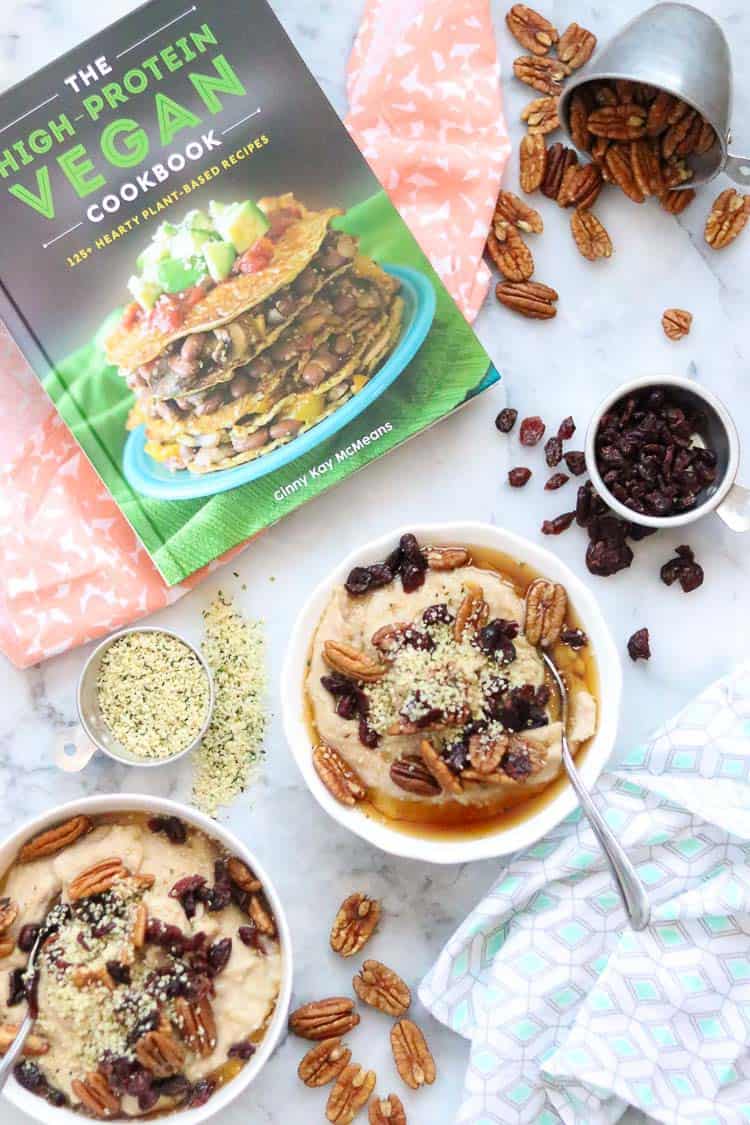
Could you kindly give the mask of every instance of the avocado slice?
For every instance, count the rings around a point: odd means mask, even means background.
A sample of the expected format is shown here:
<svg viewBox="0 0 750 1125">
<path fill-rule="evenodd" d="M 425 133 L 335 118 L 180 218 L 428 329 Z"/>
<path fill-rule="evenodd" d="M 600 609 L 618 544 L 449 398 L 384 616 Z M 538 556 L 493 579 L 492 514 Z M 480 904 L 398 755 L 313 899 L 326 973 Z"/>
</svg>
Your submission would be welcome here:
<svg viewBox="0 0 750 1125">
<path fill-rule="evenodd" d="M 132 275 L 128 282 L 127 286 L 135 301 L 146 311 L 150 311 L 154 306 L 159 297 L 164 290 L 158 283 L 136 275 Z"/>
<path fill-rule="evenodd" d="M 206 274 L 206 267 L 203 259 L 196 263 L 181 261 L 175 258 L 169 258 L 159 263 L 156 272 L 156 280 L 162 291 L 171 293 L 180 292 L 195 285 Z"/>
<path fill-rule="evenodd" d="M 224 241 L 230 242 L 238 253 L 242 253 L 255 243 L 258 239 L 266 233 L 270 225 L 268 218 L 252 200 L 225 205 L 213 202 L 208 206 L 216 229 Z"/>
<path fill-rule="evenodd" d="M 236 256 L 236 250 L 232 243 L 224 241 L 210 241 L 203 246 L 203 255 L 211 278 L 217 283 L 226 279 L 231 272 Z"/>
</svg>

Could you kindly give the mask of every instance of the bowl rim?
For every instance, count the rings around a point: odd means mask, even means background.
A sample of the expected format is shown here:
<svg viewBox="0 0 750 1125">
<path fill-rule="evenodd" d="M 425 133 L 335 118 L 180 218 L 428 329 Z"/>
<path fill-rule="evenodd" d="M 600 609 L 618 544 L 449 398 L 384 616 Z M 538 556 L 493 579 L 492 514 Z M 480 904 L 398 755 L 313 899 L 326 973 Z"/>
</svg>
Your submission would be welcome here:
<svg viewBox="0 0 750 1125">
<path fill-rule="evenodd" d="M 580 769 L 586 785 L 593 785 L 611 753 L 617 733 L 622 681 L 621 662 L 608 626 L 593 594 L 565 563 L 547 549 L 515 533 L 484 522 L 470 520 L 433 523 L 415 523 L 395 529 L 364 544 L 349 553 L 311 592 L 298 614 L 292 630 L 280 682 L 283 726 L 286 739 L 306 785 L 323 810 L 342 826 L 388 854 L 438 864 L 453 864 L 507 855 L 536 843 L 577 807 L 578 803 L 570 783 L 535 814 L 517 824 L 486 835 L 459 840 L 444 840 L 407 834 L 364 815 L 357 807 L 349 808 L 336 801 L 321 782 L 312 764 L 311 746 L 304 710 L 304 678 L 313 632 L 334 587 L 340 584 L 354 565 L 382 559 L 404 533 L 413 532 L 421 542 L 490 546 L 527 562 L 542 574 L 564 584 L 586 631 L 597 633 L 596 654 L 599 682 L 599 726 Z"/>
<path fill-rule="evenodd" d="M 734 484 L 739 470 L 740 445 L 738 433 L 732 416 L 721 399 L 695 380 L 686 377 L 670 375 L 644 375 L 622 383 L 605 397 L 592 413 L 586 432 L 584 450 L 587 469 L 595 490 L 617 514 L 627 521 L 652 528 L 677 528 L 692 523 L 715 510 L 725 498 Z M 655 388 L 670 386 L 685 390 L 702 400 L 713 410 L 726 432 L 728 444 L 728 454 L 726 471 L 719 485 L 700 505 L 682 514 L 662 517 L 652 516 L 635 512 L 615 498 L 602 478 L 596 462 L 595 439 L 602 416 L 618 401 L 629 394 L 651 387 Z"/>
<path fill-rule="evenodd" d="M 94 816 L 105 813 L 134 811 L 178 816 L 220 842 L 246 862 L 260 879 L 277 923 L 282 960 L 281 984 L 275 1010 L 266 1033 L 256 1052 L 235 1077 L 217 1090 L 204 1105 L 163 1115 L 163 1120 L 178 1122 L 182 1125 L 198 1125 L 223 1110 L 253 1082 L 272 1055 L 286 1029 L 292 991 L 294 962 L 290 928 L 278 891 L 263 865 L 247 845 L 229 829 L 192 807 L 170 799 L 142 793 L 127 792 L 102 794 L 76 799 L 51 808 L 24 823 L 0 843 L 0 871 L 5 872 L 23 843 L 32 836 L 69 816 L 84 814 Z M 76 1125 L 86 1120 L 85 1116 L 67 1107 L 55 1107 L 19 1085 L 11 1073 L 3 1091 L 4 1096 L 18 1109 L 46 1125 Z"/>
</svg>

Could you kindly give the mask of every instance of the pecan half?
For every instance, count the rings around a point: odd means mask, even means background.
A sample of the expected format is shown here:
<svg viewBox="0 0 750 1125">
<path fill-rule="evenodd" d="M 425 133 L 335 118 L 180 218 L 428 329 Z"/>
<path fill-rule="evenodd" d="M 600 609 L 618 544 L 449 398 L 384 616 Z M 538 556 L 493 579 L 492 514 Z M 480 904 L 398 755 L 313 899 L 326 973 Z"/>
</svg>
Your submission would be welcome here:
<svg viewBox="0 0 750 1125">
<path fill-rule="evenodd" d="M 97 1118 L 107 1118 L 120 1114 L 120 1098 L 112 1091 L 105 1076 L 97 1071 L 87 1073 L 84 1079 L 74 1079 L 71 1084 L 73 1096 L 87 1112 Z"/>
<path fill-rule="evenodd" d="M 669 308 L 663 314 L 661 320 L 662 325 L 665 335 L 671 340 L 676 341 L 682 339 L 689 333 L 693 319 L 693 315 L 689 311 L 676 308 Z"/>
<path fill-rule="evenodd" d="M 185 1053 L 182 1047 L 169 1031 L 156 1029 L 148 1032 L 138 1039 L 135 1049 L 136 1056 L 141 1065 L 151 1072 L 158 1079 L 170 1077 L 180 1072 L 185 1062 Z"/>
<path fill-rule="evenodd" d="M 502 221 L 494 224 L 494 230 L 489 232 L 487 240 L 488 250 L 497 267 L 506 279 L 514 281 L 526 281 L 532 276 L 534 269 L 533 256 L 517 229 L 510 224 Z"/>
<path fill-rule="evenodd" d="M 371 1101 L 368 1109 L 369 1125 L 407 1125 L 407 1119 L 403 1104 L 398 1096 L 390 1093 L 387 1098 L 378 1098 Z"/>
<path fill-rule="evenodd" d="M 210 1055 L 216 1046 L 217 1032 L 213 1011 L 207 996 L 191 1003 L 184 997 L 178 996 L 174 1001 L 176 1020 L 179 1031 L 190 1050 L 203 1057 Z"/>
<path fill-rule="evenodd" d="M 495 291 L 497 300 L 506 307 L 528 318 L 544 320 L 554 318 L 557 312 L 554 302 L 558 301 L 558 294 L 552 287 L 534 281 L 520 283 L 508 282 L 502 282 L 497 285 Z"/>
<path fill-rule="evenodd" d="M 74 842 L 81 836 L 91 830 L 92 824 L 88 817 L 81 815 L 74 817 L 63 823 L 45 831 L 34 837 L 23 846 L 18 857 L 19 862 L 24 863 L 40 858 L 56 854 Z"/>
<path fill-rule="evenodd" d="M 330 933 L 330 947 L 344 957 L 349 957 L 359 952 L 371 938 L 380 920 L 381 910 L 380 902 L 360 892 L 356 892 L 346 898 L 339 908 Z"/>
<path fill-rule="evenodd" d="M 438 571 L 449 571 L 470 564 L 471 560 L 470 553 L 466 547 L 438 546 L 424 547 L 423 554 L 430 569 Z"/>
<path fill-rule="evenodd" d="M 269 937 L 276 937 L 276 925 L 272 915 L 265 907 L 259 895 L 253 894 L 248 902 L 247 913 L 255 925 L 258 932 Z"/>
<path fill-rule="evenodd" d="M 471 735 L 468 745 L 470 765 L 477 774 L 484 775 L 494 774 L 510 744 L 509 736 L 502 734 L 490 739 L 480 734 Z"/>
<path fill-rule="evenodd" d="M 658 142 L 649 138 L 643 138 L 631 143 L 630 152 L 631 167 L 634 179 L 638 187 L 644 196 L 656 195 L 661 196 L 664 191 L 664 183 L 661 160 L 658 147 Z"/>
<path fill-rule="evenodd" d="M 139 949 L 143 947 L 145 943 L 145 937 L 148 918 L 148 911 L 145 904 L 142 902 L 138 904 L 135 913 L 131 940 L 135 949 Z"/>
<path fill-rule="evenodd" d="M 83 965 L 79 965 L 73 969 L 71 976 L 72 981 L 75 986 L 80 989 L 95 987 L 99 986 L 105 988 L 109 991 L 114 991 L 115 987 L 115 983 L 112 977 L 106 968 L 102 967 L 88 967 Z"/>
<path fill-rule="evenodd" d="M 39 1035 L 31 1033 L 26 1038 L 23 1050 L 23 1054 L 28 1057 L 38 1057 L 46 1053 L 49 1049 L 49 1043 Z M 4 1054 L 12 1044 L 20 1028 L 20 1024 L 2 1024 L 0 1028 L 0 1055 Z"/>
<path fill-rule="evenodd" d="M 570 72 L 568 66 L 559 60 L 546 57 L 523 56 L 516 59 L 513 64 L 514 75 L 521 81 L 544 94 L 557 97 L 562 91 L 562 81 Z"/>
<path fill-rule="evenodd" d="M 395 1063 L 400 1076 L 407 1086 L 415 1090 L 424 1085 L 430 1085 L 435 1081 L 436 1071 L 434 1060 L 421 1029 L 412 1021 L 402 1018 L 391 1029 L 391 1045 Z"/>
<path fill-rule="evenodd" d="M 533 645 L 541 645 L 544 649 L 558 642 L 567 611 L 567 595 L 564 586 L 544 579 L 540 578 L 533 581 L 527 589 L 525 600 L 526 611 L 524 631 L 529 642 Z"/>
<path fill-rule="evenodd" d="M 69 882 L 68 895 L 71 902 L 106 892 L 118 881 L 125 878 L 129 873 L 119 857 L 112 857 L 100 861 L 86 869 Z"/>
<path fill-rule="evenodd" d="M 537 56 L 546 55 L 551 46 L 558 42 L 558 33 L 554 26 L 538 12 L 522 4 L 514 4 L 506 15 L 506 23 L 510 32 L 522 46 Z"/>
<path fill-rule="evenodd" d="M 689 188 L 679 190 L 675 189 L 667 191 L 660 197 L 660 204 L 664 210 L 672 214 L 681 214 L 696 197 L 696 193 L 694 189 Z"/>
<path fill-rule="evenodd" d="M 256 893 L 262 889 L 262 885 L 250 868 L 238 857 L 232 856 L 227 860 L 226 869 L 230 880 L 240 889 L 250 894 Z"/>
<path fill-rule="evenodd" d="M 703 119 L 701 119 L 701 128 L 693 150 L 696 155 L 702 155 L 708 152 L 713 147 L 717 140 L 715 131 L 711 125 Z"/>
<path fill-rule="evenodd" d="M 323 649 L 323 658 L 330 668 L 350 678 L 363 682 L 375 682 L 385 674 L 386 667 L 362 651 L 344 642 L 329 640 L 324 642 Z"/>
<path fill-rule="evenodd" d="M 507 777 L 520 783 L 524 782 L 537 773 L 544 767 L 545 759 L 545 752 L 541 747 L 534 745 L 514 734 L 511 740 L 511 745 L 502 762 L 502 769 Z"/>
<path fill-rule="evenodd" d="M 470 767 L 462 771 L 461 776 L 462 782 L 487 785 L 501 782 L 506 779 L 506 775 L 503 771 L 497 770 L 490 773 L 483 773 Z"/>
<path fill-rule="evenodd" d="M 677 187 L 689 181 L 693 176 L 693 171 L 687 164 L 685 160 L 677 157 L 674 157 L 669 160 L 662 163 L 662 172 L 665 188 L 669 190 Z"/>
<path fill-rule="evenodd" d="M 443 788 L 427 768 L 421 758 L 415 755 L 407 755 L 395 760 L 390 767 L 390 776 L 395 785 L 407 792 L 420 796 L 431 797 L 439 795 Z"/>
<path fill-rule="evenodd" d="M 576 90 L 570 100 L 568 122 L 572 139 L 577 148 L 586 151 L 591 148 L 592 137 L 587 126 L 589 107 L 584 90 Z"/>
<path fill-rule="evenodd" d="M 611 144 L 604 155 L 604 166 L 611 182 L 615 183 L 633 202 L 644 203 L 645 197 L 635 179 L 631 164 L 629 146 L 622 146 L 618 144 Z"/>
<path fill-rule="evenodd" d="M 560 127 L 560 122 L 558 114 L 558 101 L 557 97 L 544 96 L 533 100 L 526 105 L 521 112 L 521 120 L 526 123 L 529 133 L 547 135 Z"/>
<path fill-rule="evenodd" d="M 731 187 L 720 193 L 713 204 L 705 225 L 705 240 L 715 251 L 724 248 L 734 241 L 743 230 L 750 216 L 750 195 L 743 195 Z"/>
<path fill-rule="evenodd" d="M 558 204 L 563 207 L 573 206 L 583 208 L 590 208 L 596 200 L 601 190 L 602 184 L 602 178 L 601 171 L 597 165 L 592 163 L 571 165 L 565 170 L 557 198 Z"/>
<path fill-rule="evenodd" d="M 580 69 L 590 59 L 596 47 L 597 39 L 593 33 L 573 21 L 565 30 L 560 38 L 557 49 L 558 57 L 572 70 Z"/>
<path fill-rule="evenodd" d="M 404 1016 L 411 1003 L 411 992 L 400 976 L 380 961 L 369 959 L 364 962 L 359 974 L 354 977 L 352 982 L 355 993 L 361 1001 L 393 1017 Z"/>
<path fill-rule="evenodd" d="M 533 208 L 512 192 L 505 190 L 501 190 L 498 197 L 492 222 L 501 221 L 511 223 L 524 233 L 543 233 L 543 220 L 538 211 Z"/>
<path fill-rule="evenodd" d="M 344 1035 L 358 1025 L 360 1021 L 359 1015 L 354 1009 L 354 1001 L 345 997 L 334 997 L 308 1003 L 295 1010 L 289 1017 L 289 1027 L 297 1035 L 303 1038 L 316 1041 Z"/>
<path fill-rule="evenodd" d="M 611 106 L 604 106 L 596 109 L 588 116 L 587 127 L 592 134 L 612 140 L 627 141 L 635 140 L 645 135 L 647 114 L 644 108 L 634 103 L 627 103 Z"/>
<path fill-rule="evenodd" d="M 610 237 L 601 221 L 589 210 L 581 208 L 575 211 L 571 217 L 571 229 L 576 246 L 583 257 L 590 261 L 611 257 L 613 249 Z"/>
<path fill-rule="evenodd" d="M 4 958 L 11 955 L 15 948 L 15 942 L 12 938 L 4 937 L 0 937 L 0 959 Z"/>
<path fill-rule="evenodd" d="M 453 631 L 455 640 L 460 642 L 466 629 L 476 631 L 486 624 L 489 614 L 489 607 L 484 598 L 484 594 L 481 587 L 473 583 L 464 583 L 465 594 L 456 614 Z"/>
<path fill-rule="evenodd" d="M 664 90 L 660 90 L 650 105 L 647 117 L 646 130 L 649 137 L 656 137 L 666 132 L 670 125 L 679 120 L 679 116 L 687 111 L 687 105 L 679 99 Z"/>
<path fill-rule="evenodd" d="M 460 781 L 432 745 L 428 739 L 423 739 L 420 744 L 420 753 L 425 766 L 444 790 L 457 794 L 462 793 L 462 786 Z"/>
<path fill-rule="evenodd" d="M 542 184 L 545 174 L 547 158 L 547 152 L 544 137 L 539 134 L 526 134 L 521 141 L 519 148 L 519 180 L 521 188 L 527 193 L 531 193 L 537 190 Z"/>
<path fill-rule="evenodd" d="M 556 141 L 547 151 L 546 165 L 543 179 L 540 186 L 542 193 L 548 198 L 557 199 L 565 172 L 571 166 L 577 164 L 578 159 L 574 150 Z"/>
<path fill-rule="evenodd" d="M 318 1088 L 326 1085 L 339 1076 L 349 1063 L 351 1058 L 351 1051 L 344 1046 L 340 1037 L 332 1037 L 315 1044 L 304 1056 L 299 1064 L 297 1072 L 300 1079 L 310 1088 Z"/>
<path fill-rule="evenodd" d="M 363 1067 L 357 1064 L 350 1064 L 341 1072 L 329 1096 L 326 1109 L 326 1119 L 334 1125 L 350 1125 L 359 1111 L 368 1101 L 375 1087 L 377 1074 L 371 1070 L 365 1071 Z"/>
<path fill-rule="evenodd" d="M 686 156 L 692 151 L 701 129 L 702 120 L 695 110 L 689 109 L 680 119 L 669 127 L 661 139 L 661 147 L 662 155 L 667 159 L 673 155 Z"/>
<path fill-rule="evenodd" d="M 334 798 L 343 804 L 351 807 L 366 797 L 366 789 L 363 782 L 352 768 L 348 766 L 337 750 L 322 742 L 313 752 L 313 765 L 322 782 Z"/>
<path fill-rule="evenodd" d="M 617 105 L 619 100 L 618 96 L 613 86 L 606 82 L 600 82 L 593 87 L 593 95 L 595 104 L 600 107 Z"/>
<path fill-rule="evenodd" d="M 6 896 L 0 898 L 0 935 L 4 934 L 12 925 L 18 916 L 19 910 L 18 905 L 8 897 Z"/>
</svg>

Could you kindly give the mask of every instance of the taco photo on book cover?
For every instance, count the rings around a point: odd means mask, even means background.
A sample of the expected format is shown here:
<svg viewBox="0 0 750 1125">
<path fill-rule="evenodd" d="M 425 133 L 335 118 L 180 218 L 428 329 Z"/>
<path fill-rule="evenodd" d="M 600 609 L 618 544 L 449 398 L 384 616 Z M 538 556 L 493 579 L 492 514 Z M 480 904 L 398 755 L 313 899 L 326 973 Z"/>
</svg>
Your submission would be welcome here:
<svg viewBox="0 0 750 1125">
<path fill-rule="evenodd" d="M 179 222 L 163 222 L 139 257 L 128 287 L 133 298 L 106 344 L 107 355 L 136 396 L 127 427 L 145 426 L 145 454 L 169 469 L 203 473 L 226 469 L 257 459 L 316 425 L 362 389 L 392 351 L 400 336 L 404 308 L 399 281 L 358 250 L 357 238 L 329 226 L 338 210 L 310 210 L 291 194 L 227 203 L 210 201 L 206 210 L 189 210 Z"/>
</svg>

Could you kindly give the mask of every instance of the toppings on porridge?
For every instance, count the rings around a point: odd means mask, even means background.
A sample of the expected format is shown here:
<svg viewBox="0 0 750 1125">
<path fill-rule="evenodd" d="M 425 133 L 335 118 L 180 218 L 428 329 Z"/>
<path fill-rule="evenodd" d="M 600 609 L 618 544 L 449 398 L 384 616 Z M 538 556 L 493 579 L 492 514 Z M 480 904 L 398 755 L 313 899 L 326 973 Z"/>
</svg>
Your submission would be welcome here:
<svg viewBox="0 0 750 1125">
<path fill-rule="evenodd" d="M 591 659 L 586 636 L 571 617 L 565 588 L 522 569 L 515 582 L 498 567 L 476 560 L 467 545 L 421 545 L 408 533 L 385 560 L 354 568 L 341 588 L 336 589 L 317 627 L 306 681 L 311 714 L 319 741 L 312 758 L 316 771 L 333 797 L 350 807 L 366 799 L 400 810 L 410 805 L 433 807 L 438 821 L 442 805 L 493 806 L 499 811 L 548 785 L 561 770 L 559 703 L 547 684 L 540 649 L 553 649 L 569 680 L 573 717 L 568 734 L 576 751 L 595 731 L 596 707 L 585 672 Z"/>
<path fill-rule="evenodd" d="M 145 818 L 133 813 L 85 821 L 85 831 L 51 853 L 49 840 L 71 837 L 70 821 L 29 841 L 6 876 L 3 901 L 15 905 L 5 932 L 12 940 L 0 968 L 9 980 L 0 1000 L 0 1053 L 8 1049 L 28 1007 L 35 1016 L 34 1029 L 15 1073 L 21 1085 L 52 1102 L 97 1118 L 144 1115 L 203 1103 L 217 1087 L 234 1076 L 262 1038 L 275 1007 L 281 976 L 281 956 L 274 922 L 260 883 L 242 860 L 225 854 L 217 843 L 173 816 Z M 27 958 L 41 932 L 41 947 L 33 971 L 27 969 Z"/>
</svg>

